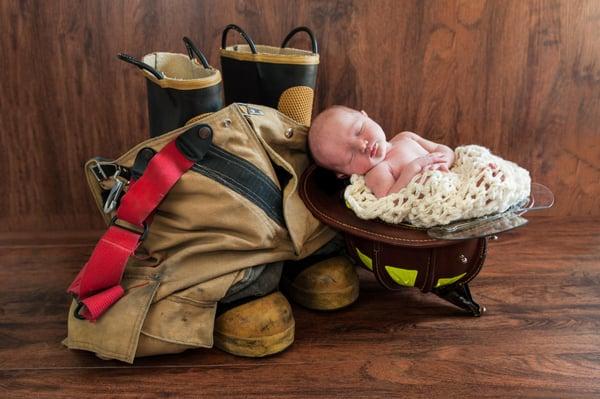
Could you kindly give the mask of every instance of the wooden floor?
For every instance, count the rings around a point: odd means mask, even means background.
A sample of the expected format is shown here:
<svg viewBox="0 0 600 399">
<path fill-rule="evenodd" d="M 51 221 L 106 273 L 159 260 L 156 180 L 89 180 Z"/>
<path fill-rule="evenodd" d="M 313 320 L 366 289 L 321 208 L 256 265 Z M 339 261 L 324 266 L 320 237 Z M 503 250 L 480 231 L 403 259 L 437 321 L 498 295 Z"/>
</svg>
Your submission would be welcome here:
<svg viewBox="0 0 600 399">
<path fill-rule="evenodd" d="M 361 293 L 358 301 L 346 310 L 322 314 L 293 305 L 296 322 L 296 341 L 286 352 L 272 357 L 256 360 L 238 358 L 214 349 L 195 350 L 179 355 L 140 359 L 132 366 L 115 361 L 102 361 L 90 353 L 68 350 L 59 343 L 65 336 L 68 299 L 65 289 L 90 253 L 97 232 L 80 232 L 46 235 L 3 235 L 0 241 L 0 398 L 25 397 L 52 398 L 139 397 L 377 397 L 536 397 L 541 398 L 600 397 L 600 220 L 573 220 L 532 217 L 529 225 L 504 235 L 491 244 L 484 269 L 471 285 L 473 296 L 489 310 L 482 318 L 469 317 L 437 298 L 411 289 L 398 293 L 385 292 L 368 273 L 361 272 Z"/>
</svg>

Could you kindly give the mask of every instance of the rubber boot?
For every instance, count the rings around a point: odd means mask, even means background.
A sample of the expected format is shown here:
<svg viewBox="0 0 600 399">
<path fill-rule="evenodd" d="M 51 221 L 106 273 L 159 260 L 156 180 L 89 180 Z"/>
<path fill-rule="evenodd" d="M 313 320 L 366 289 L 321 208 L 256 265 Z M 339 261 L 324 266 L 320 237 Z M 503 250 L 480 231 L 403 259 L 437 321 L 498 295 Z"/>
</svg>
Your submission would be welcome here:
<svg viewBox="0 0 600 399">
<path fill-rule="evenodd" d="M 187 121 L 196 116 L 220 110 L 224 105 L 223 88 L 221 75 L 220 71 L 211 67 L 204 56 L 188 37 L 183 38 L 189 55 L 163 52 L 155 52 L 145 55 L 141 61 L 122 53 L 118 55 L 119 59 L 134 65 L 141 69 L 147 83 L 147 92 L 150 136 L 155 137 L 185 125 Z"/>
<path fill-rule="evenodd" d="M 335 256 L 307 265 L 300 265 L 288 264 L 284 269 L 280 284 L 282 291 L 293 301 L 307 308 L 315 310 L 336 310 L 351 305 L 359 296 L 359 280 L 354 266 L 346 256 Z"/>
<path fill-rule="evenodd" d="M 265 105 L 277 109 L 297 122 L 309 126 L 311 120 L 319 57 L 316 39 L 308 27 L 297 27 L 288 34 L 280 47 L 261 45 L 256 45 L 247 33 L 238 26 L 231 24 L 225 28 L 222 35 L 221 52 L 221 67 L 223 71 L 226 103 L 238 102 Z M 311 51 L 297 49 L 287 47 L 288 42 L 297 32 L 304 32 L 309 35 L 312 47 Z M 227 33 L 233 29 L 240 33 L 248 44 L 227 46 Z"/>
<path fill-rule="evenodd" d="M 216 319 L 214 329 L 214 346 L 224 351 L 238 356 L 249 357 L 262 357 L 278 353 L 284 350 L 294 342 L 295 323 L 290 305 L 286 298 L 279 292 L 275 292 L 268 295 L 261 297 L 231 308 L 220 314 Z"/>
</svg>

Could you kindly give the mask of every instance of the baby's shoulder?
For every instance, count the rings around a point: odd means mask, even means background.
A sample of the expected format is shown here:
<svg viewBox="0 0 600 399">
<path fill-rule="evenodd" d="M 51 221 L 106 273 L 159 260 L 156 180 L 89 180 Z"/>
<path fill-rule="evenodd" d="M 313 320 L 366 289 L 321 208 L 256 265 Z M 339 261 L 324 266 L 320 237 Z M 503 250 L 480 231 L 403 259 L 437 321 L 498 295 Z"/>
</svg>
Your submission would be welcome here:
<svg viewBox="0 0 600 399">
<path fill-rule="evenodd" d="M 408 139 L 414 139 L 415 136 L 419 136 L 416 133 L 408 131 L 402 131 L 390 139 L 390 143 L 394 143 Z"/>
<path fill-rule="evenodd" d="M 384 175 L 388 174 L 392 174 L 392 169 L 390 164 L 387 160 L 383 160 L 376 165 L 368 171 L 365 175 L 365 177 L 370 177 L 370 178 Z"/>
</svg>

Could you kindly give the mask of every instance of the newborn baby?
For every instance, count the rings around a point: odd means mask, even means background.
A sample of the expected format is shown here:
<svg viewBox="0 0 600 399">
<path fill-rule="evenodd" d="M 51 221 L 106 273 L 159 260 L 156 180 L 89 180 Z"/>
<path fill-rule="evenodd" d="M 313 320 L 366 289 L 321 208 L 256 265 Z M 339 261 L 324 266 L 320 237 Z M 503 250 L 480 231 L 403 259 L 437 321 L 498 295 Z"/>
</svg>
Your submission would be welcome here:
<svg viewBox="0 0 600 399">
<path fill-rule="evenodd" d="M 378 198 L 397 192 L 406 186 L 415 176 L 428 170 L 438 170 L 447 172 L 454 162 L 454 151 L 447 146 L 429 141 L 414 133 L 406 131 L 399 134 L 388 141 L 381 127 L 364 112 L 355 110 L 342 106 L 333 106 L 320 113 L 313 121 L 308 137 L 309 147 L 315 161 L 318 165 L 336 172 L 339 178 L 355 174 L 365 175 L 365 184 Z"/>
<path fill-rule="evenodd" d="M 517 165 L 492 154 L 488 149 L 475 145 L 457 147 L 454 151 L 447 146 L 429 141 L 411 132 L 403 132 L 388 141 L 381 127 L 363 112 L 340 106 L 334 106 L 324 111 L 315 118 L 309 132 L 308 143 L 315 162 L 320 166 L 335 171 L 340 178 L 352 174 L 350 185 L 345 188 L 344 197 L 347 205 L 362 219 L 378 218 L 389 223 L 407 222 L 418 227 L 428 227 L 446 224 L 456 220 L 474 218 L 506 211 L 510 207 L 529 197 L 531 179 L 528 172 Z"/>
</svg>

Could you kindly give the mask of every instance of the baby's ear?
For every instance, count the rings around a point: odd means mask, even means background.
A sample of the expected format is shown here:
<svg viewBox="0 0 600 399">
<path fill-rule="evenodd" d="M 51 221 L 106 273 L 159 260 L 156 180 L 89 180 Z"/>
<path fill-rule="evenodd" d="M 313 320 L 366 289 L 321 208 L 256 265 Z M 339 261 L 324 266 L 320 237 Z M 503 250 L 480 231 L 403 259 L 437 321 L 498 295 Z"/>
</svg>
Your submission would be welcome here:
<svg viewBox="0 0 600 399">
<path fill-rule="evenodd" d="M 348 175 L 341 173 L 336 173 L 336 177 L 339 179 L 344 179 L 349 177 Z"/>
</svg>

